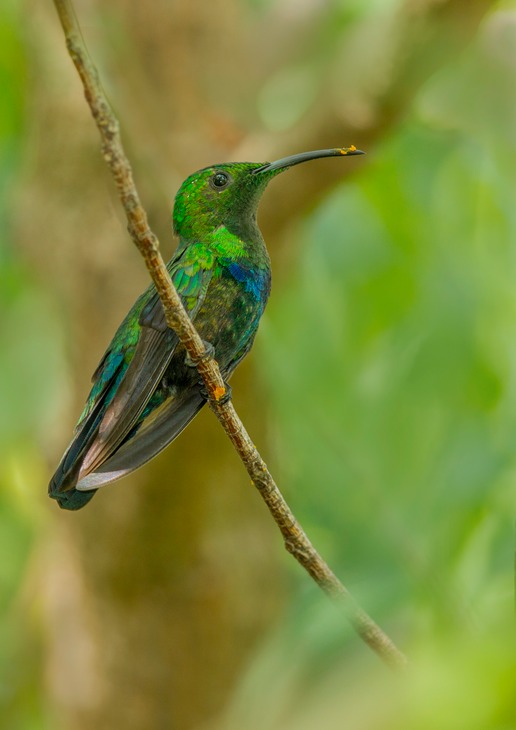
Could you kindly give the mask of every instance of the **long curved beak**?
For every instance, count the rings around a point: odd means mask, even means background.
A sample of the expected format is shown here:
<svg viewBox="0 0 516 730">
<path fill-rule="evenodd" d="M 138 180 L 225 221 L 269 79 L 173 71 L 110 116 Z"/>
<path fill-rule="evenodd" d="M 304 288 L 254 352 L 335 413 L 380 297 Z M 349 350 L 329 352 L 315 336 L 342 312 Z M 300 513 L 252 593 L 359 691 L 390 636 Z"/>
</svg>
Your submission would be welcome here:
<svg viewBox="0 0 516 730">
<path fill-rule="evenodd" d="M 306 152 L 282 158 L 273 162 L 263 164 L 252 171 L 253 174 L 278 171 L 282 170 L 304 162 L 325 157 L 361 155 L 365 153 L 353 146 L 346 148 L 338 148 L 319 150 Z"/>
</svg>

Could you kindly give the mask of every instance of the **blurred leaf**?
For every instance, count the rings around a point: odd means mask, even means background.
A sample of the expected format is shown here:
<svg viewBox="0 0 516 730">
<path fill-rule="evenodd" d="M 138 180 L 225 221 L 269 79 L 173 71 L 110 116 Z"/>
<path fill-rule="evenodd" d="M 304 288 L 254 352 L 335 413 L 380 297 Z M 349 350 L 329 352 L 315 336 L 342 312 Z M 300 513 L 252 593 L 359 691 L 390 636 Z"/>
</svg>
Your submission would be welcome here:
<svg viewBox="0 0 516 730">
<path fill-rule="evenodd" d="M 266 364 L 262 373 L 273 395 L 277 469 L 295 511 L 336 571 L 381 623 L 403 620 L 404 629 L 392 632 L 406 646 L 408 636 L 419 635 L 422 669 L 411 690 L 403 723 L 387 719 L 400 716 L 399 704 L 391 711 L 385 697 L 374 710 L 360 693 L 360 679 L 352 690 L 343 683 L 342 705 L 332 696 L 332 651 L 327 649 L 327 676 L 316 681 L 313 697 L 298 678 L 293 680 L 288 700 L 271 727 L 279 726 L 301 704 L 302 710 L 291 719 L 292 727 L 340 726 L 338 720 L 353 727 L 457 728 L 514 727 L 514 693 L 504 690 L 515 664 L 496 626 L 505 626 L 512 613 L 515 494 L 515 412 L 516 232 L 514 132 L 516 97 L 513 75 L 514 17 L 506 11 L 489 17 L 478 40 L 456 67 L 443 69 L 422 89 L 415 112 L 377 149 L 371 150 L 359 179 L 336 190 L 296 232 L 299 259 L 281 288 L 275 288 L 260 342 Z M 303 613 L 309 599 L 300 593 L 297 613 L 306 633 L 317 619 Z M 489 640 L 470 643 L 468 631 L 479 626 L 494 632 Z M 340 661 L 342 673 L 356 661 L 356 655 Z M 329 701 L 335 715 L 327 715 L 320 696 Z M 271 672 L 276 677 L 284 672 L 281 658 Z M 343 641 L 336 626 L 334 644 Z M 311 722 L 300 719 L 312 711 Z"/>
</svg>

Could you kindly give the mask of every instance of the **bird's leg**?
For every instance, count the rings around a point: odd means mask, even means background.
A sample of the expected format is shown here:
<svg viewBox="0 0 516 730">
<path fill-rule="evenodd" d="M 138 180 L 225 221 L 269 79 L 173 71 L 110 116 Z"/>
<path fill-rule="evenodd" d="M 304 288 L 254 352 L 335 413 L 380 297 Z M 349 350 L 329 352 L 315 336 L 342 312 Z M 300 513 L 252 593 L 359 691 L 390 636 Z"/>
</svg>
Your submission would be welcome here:
<svg viewBox="0 0 516 730">
<path fill-rule="evenodd" d="M 205 354 L 198 358 L 194 358 L 188 353 L 186 354 L 185 359 L 185 364 L 189 367 L 196 368 L 200 362 L 204 360 L 215 359 L 215 351 L 214 347 L 210 342 L 203 340 L 203 342 L 205 349 Z"/>
<path fill-rule="evenodd" d="M 185 358 L 185 364 L 189 367 L 197 368 L 198 363 L 206 359 L 210 359 L 215 358 L 215 350 L 213 346 L 210 342 L 203 340 L 206 353 L 199 358 L 193 359 L 188 352 Z M 223 405 L 227 403 L 232 397 L 232 390 L 228 383 L 224 379 L 224 391 L 219 397 L 215 393 L 215 399 L 218 404 Z M 200 379 L 200 393 L 203 398 L 208 401 L 210 397 L 202 379 Z M 216 390 L 223 390 L 221 388 Z"/>
</svg>

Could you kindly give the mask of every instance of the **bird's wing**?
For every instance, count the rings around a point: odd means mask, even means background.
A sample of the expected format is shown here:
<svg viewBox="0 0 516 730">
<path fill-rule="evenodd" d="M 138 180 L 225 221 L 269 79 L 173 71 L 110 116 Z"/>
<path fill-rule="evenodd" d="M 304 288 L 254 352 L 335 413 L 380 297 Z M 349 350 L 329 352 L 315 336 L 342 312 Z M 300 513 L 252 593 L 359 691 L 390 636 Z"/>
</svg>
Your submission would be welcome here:
<svg viewBox="0 0 516 730">
<path fill-rule="evenodd" d="M 177 345 L 179 339 L 167 326 L 161 301 L 155 292 L 141 310 L 139 318 L 140 332 L 134 353 L 104 412 L 95 437 L 84 456 L 78 476 L 79 480 L 96 469 L 114 454 L 132 430 L 162 378 Z M 170 272 L 175 286 L 192 320 L 204 300 L 213 271 L 213 257 L 191 245 L 183 251 L 179 259 L 172 264 Z M 97 381 L 103 381 L 106 366 L 110 365 L 111 357 L 108 350 L 108 355 L 97 376 Z M 106 396 L 105 388 L 98 394 L 99 399 Z M 93 415 L 96 409 L 89 407 Z M 114 388 L 109 388 L 108 393 L 112 392 Z"/>
<path fill-rule="evenodd" d="M 195 416 L 206 402 L 198 387 L 190 387 L 170 397 L 147 418 L 138 430 L 136 434 L 123 443 L 120 448 L 97 469 L 84 477 L 77 483 L 76 489 L 81 492 L 86 492 L 106 485 L 128 474 L 148 462 L 163 450 L 170 442 L 174 440 Z"/>
</svg>

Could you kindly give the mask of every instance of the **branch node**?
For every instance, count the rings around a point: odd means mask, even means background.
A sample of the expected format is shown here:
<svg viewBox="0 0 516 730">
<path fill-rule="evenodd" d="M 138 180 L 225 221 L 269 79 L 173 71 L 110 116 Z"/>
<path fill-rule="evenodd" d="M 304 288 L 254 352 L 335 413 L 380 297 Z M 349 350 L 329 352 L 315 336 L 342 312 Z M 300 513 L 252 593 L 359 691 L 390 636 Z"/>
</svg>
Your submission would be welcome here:
<svg viewBox="0 0 516 730">
<path fill-rule="evenodd" d="M 287 537 L 284 541 L 285 549 L 300 562 L 307 566 L 312 563 L 314 556 L 314 549 L 300 544 L 295 538 Z"/>
</svg>

